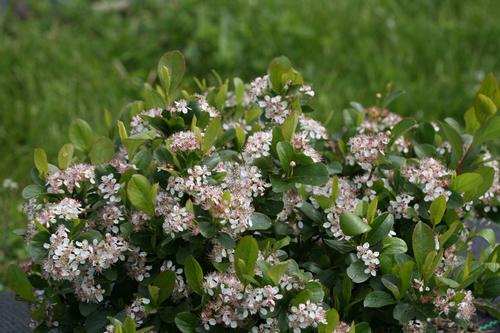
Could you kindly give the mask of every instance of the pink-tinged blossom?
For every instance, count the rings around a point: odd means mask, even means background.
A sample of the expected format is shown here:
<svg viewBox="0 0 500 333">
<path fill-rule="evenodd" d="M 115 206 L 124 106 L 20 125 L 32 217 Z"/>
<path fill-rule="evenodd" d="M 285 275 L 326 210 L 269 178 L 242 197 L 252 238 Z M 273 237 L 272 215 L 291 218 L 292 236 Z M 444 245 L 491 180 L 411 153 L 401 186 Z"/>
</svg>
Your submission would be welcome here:
<svg viewBox="0 0 500 333">
<path fill-rule="evenodd" d="M 386 109 L 381 109 L 377 107 L 371 107 L 367 109 L 366 117 L 363 121 L 360 126 L 360 132 L 364 133 L 367 132 L 377 133 L 386 130 L 391 130 L 396 124 L 402 120 L 401 116 L 391 112 Z"/>
<path fill-rule="evenodd" d="M 464 298 L 458 303 L 457 308 L 457 312 L 456 317 L 463 320 L 467 321 L 471 321 L 470 320 L 475 313 L 476 312 L 476 308 L 474 304 L 474 298 L 472 292 L 468 290 L 464 292 Z"/>
<path fill-rule="evenodd" d="M 277 318 L 273 317 L 274 318 L 267 318 L 265 322 L 251 328 L 250 333 L 277 333 L 281 332 L 279 322 Z"/>
<path fill-rule="evenodd" d="M 345 322 L 341 321 L 340 321 L 337 326 L 333 332 L 334 333 L 349 333 L 351 326 Z"/>
<path fill-rule="evenodd" d="M 101 181 L 98 187 L 99 192 L 105 200 L 106 200 L 110 203 L 117 203 L 121 201 L 121 200 L 118 194 L 119 190 L 121 189 L 121 185 L 117 181 L 113 174 L 109 174 L 101 177 Z"/>
<path fill-rule="evenodd" d="M 392 214 L 398 219 L 404 218 L 407 219 L 411 219 L 411 215 L 409 213 L 410 204 L 414 197 L 406 193 L 396 195 L 395 200 L 390 200 L 387 210 Z M 418 203 L 413 206 L 414 209 L 418 209 Z"/>
<path fill-rule="evenodd" d="M 209 298 L 208 302 L 204 307 L 201 314 L 201 320 L 207 331 L 211 326 L 220 325 L 230 328 L 242 327 L 250 316 L 259 314 L 264 315 L 274 311 L 278 301 L 283 298 L 277 287 L 269 286 L 258 288 L 250 286 L 245 287 L 233 273 L 225 273 L 213 272 L 205 276 L 203 287 Z"/>
<path fill-rule="evenodd" d="M 310 142 L 305 133 L 296 133 L 293 137 L 292 144 L 294 148 L 295 149 L 300 152 L 309 157 L 315 162 L 320 162 L 322 159 L 321 155 L 310 145 Z"/>
<path fill-rule="evenodd" d="M 58 219 L 69 221 L 77 218 L 84 210 L 78 200 L 70 198 L 64 198 L 58 203 L 52 203 L 48 204 L 42 209 L 35 213 L 33 217 L 41 224 L 49 228 L 51 224 L 56 223 Z"/>
<path fill-rule="evenodd" d="M 376 276 L 377 270 L 380 263 L 379 256 L 379 252 L 370 250 L 370 243 L 365 242 L 363 245 L 357 246 L 357 257 L 362 260 L 366 267 L 364 272 L 373 276 Z"/>
<path fill-rule="evenodd" d="M 299 119 L 300 131 L 305 134 L 308 139 L 315 140 L 328 140 L 328 133 L 325 127 L 319 122 L 313 119 L 303 115 L 301 115 Z"/>
<path fill-rule="evenodd" d="M 149 121 L 144 118 L 144 117 L 155 118 L 160 118 L 162 115 L 163 110 L 159 108 L 152 108 L 154 109 L 145 110 L 134 116 L 130 122 L 131 132 L 132 135 L 142 133 L 148 131 Z"/>
<path fill-rule="evenodd" d="M 249 93 L 252 98 L 262 97 L 270 88 L 270 84 L 269 77 L 270 76 L 266 75 L 264 76 L 255 78 L 250 84 L 250 85 Z"/>
<path fill-rule="evenodd" d="M 104 297 L 105 290 L 101 286 L 101 285 L 96 283 L 94 279 L 93 275 L 87 275 L 80 281 L 74 284 L 75 289 L 75 293 L 77 297 L 81 302 L 90 303 L 98 303 L 103 301 Z"/>
<path fill-rule="evenodd" d="M 349 139 L 348 144 L 351 153 L 345 158 L 350 165 L 358 164 L 365 170 L 370 170 L 374 167 L 379 155 L 383 155 L 386 146 L 389 142 L 389 138 L 390 132 L 384 132 L 373 135 L 360 134 Z"/>
<path fill-rule="evenodd" d="M 206 96 L 202 95 L 196 95 L 197 97 L 197 103 L 201 111 L 206 112 L 208 113 L 211 118 L 214 118 L 219 116 L 220 115 L 219 111 L 208 103 Z"/>
<path fill-rule="evenodd" d="M 181 99 L 177 101 L 174 101 L 174 105 L 170 106 L 167 110 L 172 113 L 179 113 L 186 114 L 192 109 L 188 106 L 188 102 L 186 100 L 182 99 Z"/>
<path fill-rule="evenodd" d="M 143 324 L 144 319 L 148 316 L 148 311 L 147 307 L 150 303 L 150 299 L 146 298 L 137 297 L 132 303 L 131 305 L 126 307 L 126 311 L 127 315 L 133 319 L 139 326 Z"/>
<path fill-rule="evenodd" d="M 251 165 L 241 164 L 234 162 L 221 162 L 217 167 L 218 172 L 225 172 L 226 174 L 222 183 L 221 186 L 223 190 L 228 191 L 234 196 L 243 196 L 249 198 L 255 197 L 263 195 L 266 188 L 270 186 L 270 184 L 266 183 L 262 176 L 258 167 Z"/>
<path fill-rule="evenodd" d="M 243 153 L 243 157 L 246 163 L 253 163 L 253 161 L 257 159 L 262 157 L 266 157 L 270 155 L 270 151 L 272 136 L 273 135 L 269 132 L 260 131 L 253 134 L 248 138 Z"/>
<path fill-rule="evenodd" d="M 302 303 L 297 306 L 292 306 L 290 310 L 290 314 L 288 316 L 288 326 L 292 329 L 293 333 L 299 333 L 303 330 L 311 328 L 317 328 L 321 324 L 327 324 L 326 316 L 326 312 L 324 308 L 320 305 L 307 300 L 306 303 Z"/>
<path fill-rule="evenodd" d="M 334 237 L 340 240 L 349 240 L 351 237 L 344 234 L 340 226 L 340 215 L 345 212 L 350 212 L 354 211 L 359 201 L 355 184 L 346 178 L 338 178 L 338 191 L 336 200 L 334 205 L 324 211 L 327 215 L 327 221 L 322 226 L 329 231 Z M 310 192 L 313 195 L 331 197 L 332 193 L 332 182 L 331 180 L 321 187 L 306 187 L 306 191 Z M 318 209 L 319 205 L 312 197 L 310 199 L 312 204 Z"/>
<path fill-rule="evenodd" d="M 116 157 L 108 163 L 112 166 L 119 172 L 117 173 L 123 174 L 128 171 L 131 170 L 137 170 L 137 167 L 133 164 L 129 163 L 128 156 L 126 149 L 122 146 L 123 147 L 120 147 L 119 151 Z"/>
<path fill-rule="evenodd" d="M 90 182 L 88 183 L 95 184 L 95 171 L 94 166 L 87 164 L 76 164 L 64 170 L 59 170 L 47 176 L 47 186 L 48 184 L 47 193 L 53 193 L 60 194 L 65 193 L 64 187 L 70 194 L 75 188 L 79 189 L 83 183 Z"/>
<path fill-rule="evenodd" d="M 306 84 L 305 84 L 299 88 L 299 92 L 303 93 L 303 94 L 308 96 L 313 97 L 315 96 L 315 92 L 310 85 Z"/>
<path fill-rule="evenodd" d="M 406 166 L 401 171 L 401 175 L 406 178 L 412 183 L 420 186 L 425 195 L 424 200 L 429 202 L 444 194 L 448 198 L 451 194 L 451 192 L 447 190 L 449 179 L 451 175 L 451 171 L 446 168 L 442 163 L 435 159 L 430 157 L 419 160 L 417 166 Z"/>
<path fill-rule="evenodd" d="M 127 259 L 126 263 L 128 275 L 133 279 L 137 281 L 142 281 L 146 278 L 151 277 L 149 272 L 152 268 L 152 265 L 147 265 L 147 253 L 143 251 L 138 247 L 135 246 L 130 248 L 131 253 Z"/>
<path fill-rule="evenodd" d="M 169 137 L 170 145 L 170 149 L 174 152 L 178 153 L 179 152 L 183 152 L 199 150 L 201 146 L 200 142 L 193 131 L 181 131 L 175 133 Z"/>
<path fill-rule="evenodd" d="M 105 231 L 110 231 L 116 234 L 120 231 L 118 226 L 124 219 L 123 208 L 118 206 L 112 205 L 107 205 L 98 210 L 98 227 L 104 227 Z"/>
<path fill-rule="evenodd" d="M 498 212 L 498 208 L 497 203 L 500 202 L 500 162 L 496 159 L 492 159 L 492 154 L 488 151 L 483 155 L 483 160 L 486 161 L 485 166 L 491 167 L 494 171 L 493 181 L 490 187 L 487 192 L 482 195 L 479 199 L 482 203 L 484 205 L 483 210 L 486 213 L 494 212 L 494 213 Z"/>
<path fill-rule="evenodd" d="M 66 280 L 73 281 L 84 272 L 101 272 L 109 268 L 117 262 L 125 259 L 124 252 L 128 250 L 128 244 L 119 236 L 113 236 L 107 233 L 104 239 L 100 241 L 94 239 L 92 243 L 87 240 L 75 241 L 69 239 L 68 232 L 64 225 L 60 225 L 55 233 L 51 235 L 49 242 L 43 245 L 48 251 L 48 257 L 42 265 L 46 275 L 55 280 Z"/>
<path fill-rule="evenodd" d="M 282 100 L 281 96 L 276 96 L 272 97 L 268 95 L 264 96 L 264 100 L 260 100 L 258 103 L 259 107 L 263 108 L 265 117 L 271 120 L 272 123 L 276 125 L 280 125 L 284 123 L 285 120 L 290 113 L 287 101 Z"/>
<path fill-rule="evenodd" d="M 423 333 L 427 332 L 427 323 L 419 320 L 412 320 L 403 325 L 403 332 L 408 333 Z"/>
<path fill-rule="evenodd" d="M 147 214 L 141 211 L 135 210 L 130 213 L 129 221 L 132 226 L 134 231 L 136 232 L 140 231 L 145 224 L 151 219 Z"/>
<path fill-rule="evenodd" d="M 194 219 L 194 215 L 185 208 L 178 205 L 174 205 L 169 213 L 164 216 L 163 229 L 166 234 L 174 238 L 176 234 L 187 231 L 191 231 L 191 233 L 195 235 L 199 233 L 199 228 Z"/>
</svg>

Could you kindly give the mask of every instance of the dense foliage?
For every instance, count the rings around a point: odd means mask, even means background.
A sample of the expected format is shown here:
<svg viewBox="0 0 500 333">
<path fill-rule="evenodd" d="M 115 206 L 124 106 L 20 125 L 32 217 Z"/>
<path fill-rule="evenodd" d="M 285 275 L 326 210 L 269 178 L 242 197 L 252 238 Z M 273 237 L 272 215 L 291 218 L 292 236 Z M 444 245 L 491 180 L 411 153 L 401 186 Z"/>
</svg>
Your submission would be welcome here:
<svg viewBox="0 0 500 333">
<path fill-rule="evenodd" d="M 486 73 L 500 74 L 500 26 L 495 15 L 498 5 L 496 0 L 471 1 L 429 0 L 406 2 L 395 0 L 374 1 L 352 0 L 319 1 L 283 0 L 252 1 L 248 0 L 91 0 L 2 0 L 0 6 L 0 185 L 6 177 L 15 180 L 21 188 L 29 183 L 32 150 L 43 140 L 51 143 L 44 146 L 50 159 L 56 159 L 58 149 L 67 139 L 68 119 L 83 118 L 98 132 L 106 131 L 102 118 L 103 110 L 109 110 L 115 117 L 128 101 L 138 98 L 143 82 L 152 83 L 155 78 L 152 66 L 166 49 L 181 49 L 190 64 L 185 82 L 189 85 L 191 76 L 206 77 L 214 68 L 224 77 L 238 76 L 247 81 L 266 71 L 269 59 L 285 53 L 314 86 L 318 96 L 312 102 L 317 112 L 313 117 L 325 120 L 331 110 L 338 113 L 326 126 L 330 128 L 353 99 L 370 105 L 376 92 L 383 91 L 389 81 L 408 92 L 391 105 L 392 112 L 428 120 L 452 116 L 458 119 Z M 12 231 L 25 223 L 17 209 L 21 202 L 20 191 L 14 190 L 0 196 L 1 228 L 7 239 L 0 239 L 0 290 L 3 290 L 4 273 L 8 264 L 26 256 L 21 240 Z"/>
<path fill-rule="evenodd" d="M 198 91 L 188 92 L 180 88 L 186 65 L 180 52 L 168 52 L 158 64 L 158 86 L 144 86 L 144 100 L 129 104 L 116 123 L 108 116 L 109 136 L 98 136 L 84 120 L 77 120 L 70 126 L 70 143 L 61 147 L 56 165 L 50 164 L 43 149 L 35 149 L 34 183 L 23 190 L 29 223 L 25 233 L 32 259 L 21 268 L 11 267 L 8 280 L 21 298 L 32 303 L 33 324 L 41 333 L 51 327 L 73 332 L 131 332 L 140 331 L 223 332 L 227 331 L 256 332 L 432 332 L 443 325 L 466 329 L 478 306 L 496 316 L 499 314 L 487 301 L 499 295 L 499 249 L 492 229 L 477 230 L 469 219 L 498 218 L 500 187 L 498 162 L 489 146 L 500 134 L 500 90 L 493 76 L 487 76 L 465 116 L 465 130 L 452 120 L 434 123 L 403 119 L 386 108 L 399 92 L 378 96 L 376 105 L 368 108 L 355 104 L 342 115 L 343 130 L 330 134 L 322 124 L 308 116 L 315 92 L 285 58 L 277 58 L 270 63 L 267 74 L 245 85 L 239 78 L 229 81 L 214 75 L 215 84 L 197 80 Z M 482 237 L 489 243 L 476 258 L 469 249 L 472 238 Z"/>
</svg>

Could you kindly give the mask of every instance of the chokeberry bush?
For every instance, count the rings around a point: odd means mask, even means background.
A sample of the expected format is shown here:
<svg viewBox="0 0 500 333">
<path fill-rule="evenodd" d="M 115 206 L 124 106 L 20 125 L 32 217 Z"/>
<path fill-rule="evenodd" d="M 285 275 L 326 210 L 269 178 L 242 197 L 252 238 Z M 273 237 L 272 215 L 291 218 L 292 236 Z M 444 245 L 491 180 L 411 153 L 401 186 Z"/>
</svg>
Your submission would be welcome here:
<svg viewBox="0 0 500 333">
<path fill-rule="evenodd" d="M 452 119 L 434 123 L 403 119 L 386 108 L 398 91 L 378 96 L 375 106 L 367 108 L 355 103 L 342 113 L 343 130 L 334 134 L 308 115 L 314 111 L 308 104 L 315 94 L 286 58 L 273 59 L 266 74 L 245 85 L 240 79 L 224 80 L 214 73 L 213 83 L 196 79 L 192 85 L 183 84 L 185 58 L 176 51 L 165 54 L 158 64 L 158 85 L 144 87 L 144 100 L 130 103 L 115 122 L 107 114 L 108 136 L 99 136 L 83 119 L 72 122 L 69 135 L 71 142 L 63 146 L 53 164 L 42 149 L 34 150 L 33 184 L 23 190 L 29 222 L 24 232 L 32 260 L 10 268 L 8 281 L 19 297 L 31 303 L 32 325 L 38 333 L 54 328 L 64 332 L 250 332 L 254 333 L 273 332 L 434 332 L 443 328 L 466 332 L 478 307 L 499 318 L 493 299 L 500 294 L 499 249 L 492 229 L 476 227 L 480 219 L 498 219 L 500 173 L 494 141 L 500 137 L 500 91 L 495 77 L 487 76 L 465 116 L 465 128 Z M 474 238 L 484 238 L 488 244 L 473 256 L 470 246 Z"/>
</svg>

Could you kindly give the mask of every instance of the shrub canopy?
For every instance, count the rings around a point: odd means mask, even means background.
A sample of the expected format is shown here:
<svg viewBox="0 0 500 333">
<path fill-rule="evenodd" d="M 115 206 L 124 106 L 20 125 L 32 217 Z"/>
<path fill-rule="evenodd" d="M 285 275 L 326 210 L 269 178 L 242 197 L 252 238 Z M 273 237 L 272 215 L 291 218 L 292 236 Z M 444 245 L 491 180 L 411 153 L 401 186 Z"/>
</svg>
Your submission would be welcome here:
<svg viewBox="0 0 500 333">
<path fill-rule="evenodd" d="M 498 312 L 486 301 L 499 295 L 499 258 L 495 235 L 491 229 L 476 230 L 473 219 L 497 217 L 500 191 L 499 165 L 488 147 L 500 134 L 500 117 L 495 114 L 500 104 L 498 82 L 487 76 L 465 118 L 465 130 L 452 120 L 434 123 L 403 119 L 386 108 L 398 92 L 379 97 L 375 106 L 367 108 L 357 104 L 343 114 L 343 131 L 330 134 L 321 123 L 307 116 L 314 91 L 284 57 L 272 60 L 267 74 L 245 85 L 239 78 L 229 81 L 214 75 L 214 86 L 198 79 L 196 92 L 183 91 L 184 57 L 176 51 L 165 54 L 158 64 L 158 86 L 144 86 L 144 100 L 129 104 L 116 122 L 106 116 L 110 136 L 98 136 L 84 120 L 75 120 L 70 127 L 70 142 L 61 148 L 56 164 L 50 164 L 43 149 L 35 150 L 34 183 L 23 190 L 29 223 L 25 233 L 32 260 L 21 268 L 11 267 L 8 280 L 21 298 L 32 303 L 33 324 L 40 333 L 54 326 L 72 332 L 229 332 L 379 332 L 430 332 L 442 326 L 466 327 L 478 306 L 497 316 Z M 474 236 L 486 239 L 489 245 L 475 258 L 468 247 Z"/>
</svg>

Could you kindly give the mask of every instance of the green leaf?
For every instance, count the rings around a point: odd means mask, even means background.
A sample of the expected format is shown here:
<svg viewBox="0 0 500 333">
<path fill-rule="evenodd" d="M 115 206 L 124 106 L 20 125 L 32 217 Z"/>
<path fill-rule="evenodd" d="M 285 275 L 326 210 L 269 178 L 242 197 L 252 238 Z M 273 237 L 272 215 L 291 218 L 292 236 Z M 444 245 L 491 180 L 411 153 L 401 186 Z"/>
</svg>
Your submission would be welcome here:
<svg viewBox="0 0 500 333">
<path fill-rule="evenodd" d="M 288 58 L 282 56 L 276 58 L 272 60 L 268 68 L 268 74 L 272 85 L 272 89 L 280 94 L 282 92 L 285 83 L 283 79 L 284 74 L 292 67 L 290 62 Z"/>
<path fill-rule="evenodd" d="M 161 304 L 170 297 L 174 288 L 176 281 L 176 273 L 170 270 L 165 270 L 158 275 L 153 282 L 153 285 L 158 287 L 159 289 L 158 303 Z"/>
<path fill-rule="evenodd" d="M 286 141 L 291 142 L 295 133 L 298 123 L 298 112 L 292 112 L 285 120 L 282 126 L 281 125 L 281 130 L 283 137 Z"/>
<path fill-rule="evenodd" d="M 134 320 L 130 317 L 128 317 L 124 320 L 123 325 L 123 333 L 135 333 L 136 331 L 136 324 Z"/>
<path fill-rule="evenodd" d="M 446 197 L 443 195 L 441 195 L 432 202 L 430 208 L 430 220 L 433 225 L 438 225 L 441 221 L 443 217 L 446 210 Z"/>
<path fill-rule="evenodd" d="M 400 302 L 394 307 L 393 312 L 393 318 L 397 320 L 400 324 L 404 324 L 413 319 L 416 317 L 417 313 L 413 305 L 412 305 L 408 303 Z"/>
<path fill-rule="evenodd" d="M 83 302 L 79 304 L 79 312 L 85 317 L 86 317 L 98 309 L 99 305 L 98 303 L 87 303 Z"/>
<path fill-rule="evenodd" d="M 202 152 L 205 153 L 209 151 L 215 143 L 216 142 L 218 137 L 222 132 L 221 120 L 220 117 L 219 117 L 212 119 L 212 120 L 208 125 L 206 129 L 205 134 L 203 137 L 202 148 Z"/>
<path fill-rule="evenodd" d="M 474 136 L 473 142 L 471 146 L 475 147 L 489 141 L 492 141 L 500 138 L 500 116 L 494 116 L 487 119 L 477 131 Z"/>
<path fill-rule="evenodd" d="M 464 115 L 465 125 L 465 129 L 467 133 L 474 134 L 481 125 L 478 120 L 475 114 L 475 109 L 471 107 L 466 111 Z"/>
<path fill-rule="evenodd" d="M 195 315 L 189 312 L 181 312 L 176 315 L 174 320 L 177 327 L 182 333 L 196 333 L 196 329 L 198 325 L 198 317 Z"/>
<path fill-rule="evenodd" d="M 158 76 L 159 78 L 166 95 L 168 96 L 170 89 L 171 83 L 171 79 L 168 67 L 162 64 L 158 64 Z"/>
<path fill-rule="evenodd" d="M 392 254 L 406 253 L 408 249 L 406 244 L 404 240 L 396 237 L 388 237 L 383 240 L 383 248 L 382 253 L 387 255 Z"/>
<path fill-rule="evenodd" d="M 370 244 L 373 245 L 385 239 L 391 230 L 394 223 L 394 219 L 392 215 L 388 213 L 384 213 L 375 219 L 370 226 L 372 228 L 368 234 L 366 241 Z"/>
<path fill-rule="evenodd" d="M 408 260 L 399 266 L 399 273 L 398 271 L 400 282 L 400 286 L 401 294 L 404 295 L 405 293 L 409 288 L 412 281 L 412 277 L 414 265 L 414 261 Z"/>
<path fill-rule="evenodd" d="M 244 266 L 244 271 L 236 271 L 238 276 L 242 282 L 247 282 L 243 275 L 247 275 L 253 278 L 255 274 L 255 266 L 257 261 L 259 250 L 258 243 L 253 237 L 248 235 L 242 238 L 238 243 L 236 247 L 235 254 L 235 261 L 243 260 Z M 235 268 L 241 268 L 236 266 Z"/>
<path fill-rule="evenodd" d="M 484 239 L 493 247 L 496 245 L 496 235 L 494 230 L 490 228 L 486 228 L 478 231 L 473 235 L 477 237 L 481 237 Z"/>
<path fill-rule="evenodd" d="M 494 181 L 495 171 L 493 168 L 487 166 L 483 166 L 478 168 L 472 172 L 477 173 L 482 177 L 483 181 L 480 185 L 479 183 L 474 190 L 467 193 L 464 197 L 464 201 L 466 202 L 478 199 L 480 197 L 486 193 L 489 189 Z"/>
<path fill-rule="evenodd" d="M 66 144 L 62 146 L 63 147 L 59 150 L 58 157 L 58 162 L 59 168 L 64 169 L 66 169 L 70 164 L 72 160 L 74 152 L 74 146 L 71 144 Z"/>
<path fill-rule="evenodd" d="M 365 265 L 362 260 L 358 260 L 354 262 L 350 264 L 350 265 L 347 269 L 347 274 L 351 280 L 355 283 L 362 283 L 369 279 L 370 275 L 369 273 L 365 273 L 366 266 Z"/>
<path fill-rule="evenodd" d="M 193 291 L 200 295 L 203 295 L 203 272 L 201 267 L 197 260 L 191 255 L 188 255 L 184 263 L 184 270 L 187 282 Z"/>
<path fill-rule="evenodd" d="M 388 145 L 389 147 L 402 135 L 409 130 L 417 125 L 417 124 L 416 120 L 409 118 L 405 118 L 398 123 L 392 128 L 391 133 L 391 138 Z"/>
<path fill-rule="evenodd" d="M 369 294 L 366 297 L 363 303 L 364 306 L 370 308 L 378 308 L 389 305 L 397 303 L 391 295 L 383 291 L 374 291 Z"/>
<path fill-rule="evenodd" d="M 49 169 L 47 156 L 44 150 L 37 147 L 34 151 L 34 163 L 40 175 L 44 178 L 45 178 L 47 174 Z"/>
<path fill-rule="evenodd" d="M 29 200 L 30 199 L 38 197 L 41 194 L 45 192 L 45 188 L 41 187 L 43 186 L 32 184 L 30 184 L 23 189 L 22 194 L 23 199 Z"/>
<path fill-rule="evenodd" d="M 77 149 L 87 153 L 90 151 L 95 141 L 96 137 L 92 129 L 88 123 L 81 119 L 77 119 L 73 121 L 69 128 L 69 136 L 72 143 L 75 147 Z"/>
<path fill-rule="evenodd" d="M 370 203 L 368 207 L 366 216 L 368 224 L 371 224 L 374 218 L 377 211 L 378 203 L 378 197 L 375 197 Z"/>
<path fill-rule="evenodd" d="M 266 275 L 272 280 L 275 285 L 278 285 L 283 274 L 287 272 L 289 264 L 289 261 L 279 263 L 275 264 L 269 268 L 266 272 Z"/>
<path fill-rule="evenodd" d="M 381 281 L 384 286 L 391 292 L 396 300 L 398 300 L 401 298 L 401 294 L 399 290 L 398 285 L 399 280 L 397 276 L 393 275 L 386 275 L 382 277 Z"/>
<path fill-rule="evenodd" d="M 36 233 L 28 244 L 28 249 L 30 256 L 34 262 L 39 263 L 47 257 L 47 249 L 45 249 L 44 244 L 48 243 L 51 235 L 48 231 L 41 231 Z"/>
<path fill-rule="evenodd" d="M 236 104 L 239 105 L 243 102 L 244 97 L 245 93 L 245 85 L 243 81 L 239 78 L 235 78 L 233 79 L 235 98 L 236 96 Z"/>
<path fill-rule="evenodd" d="M 494 96 L 499 90 L 499 85 L 497 80 L 494 75 L 490 73 L 490 74 L 486 75 L 482 82 L 479 90 L 478 93 L 480 93 L 490 97 Z"/>
<path fill-rule="evenodd" d="M 147 178 L 140 174 L 136 174 L 131 177 L 128 183 L 127 188 L 127 194 L 129 199 L 133 206 L 149 215 L 154 215 L 155 205 L 155 187 L 150 184 Z"/>
<path fill-rule="evenodd" d="M 450 167 L 455 168 L 458 163 L 463 155 L 463 141 L 459 133 L 451 126 L 445 122 L 440 122 L 440 127 L 447 141 L 450 143 L 452 152 L 452 159 Z"/>
<path fill-rule="evenodd" d="M 245 143 L 246 138 L 245 136 L 245 132 L 243 128 L 239 126 L 238 126 L 233 130 L 235 130 L 236 140 L 238 149 L 240 152 L 243 148 Z"/>
<path fill-rule="evenodd" d="M 31 302 L 35 301 L 35 298 L 33 294 L 33 287 L 28 279 L 25 274 L 17 264 L 12 264 L 7 268 L 6 278 L 7 286 L 15 292 L 21 298 L 26 301 Z"/>
<path fill-rule="evenodd" d="M 98 137 L 94 143 L 89 154 L 90 159 L 93 164 L 97 165 L 106 163 L 110 161 L 114 158 L 114 144 L 112 140 L 106 137 Z"/>
<path fill-rule="evenodd" d="M 415 227 L 413 232 L 412 239 L 412 243 L 414 255 L 416 261 L 419 268 L 422 268 L 425 260 L 428 254 L 435 249 L 435 243 L 433 230 L 429 226 L 424 223 L 420 221 Z"/>
<path fill-rule="evenodd" d="M 371 227 L 366 223 L 358 216 L 352 213 L 345 212 L 341 214 L 340 219 L 340 225 L 342 230 L 346 235 L 353 236 L 363 234 L 371 230 Z"/>
<path fill-rule="evenodd" d="M 168 93 L 169 95 L 179 86 L 182 81 L 185 71 L 186 66 L 184 57 L 180 51 L 175 50 L 165 53 L 160 59 L 158 65 L 158 72 L 161 73 L 164 65 L 167 68 L 169 76 L 169 82 Z"/>
<path fill-rule="evenodd" d="M 479 93 L 477 95 L 475 99 L 474 105 L 475 113 L 476 117 L 482 125 L 487 118 L 495 115 L 497 111 L 497 107 L 493 101 L 487 96 L 483 94 Z"/>
<path fill-rule="evenodd" d="M 265 230 L 269 229 L 272 225 L 272 220 L 266 215 L 262 213 L 256 212 L 254 212 L 251 217 L 252 225 L 249 229 L 250 230 Z"/>
<path fill-rule="evenodd" d="M 310 301 L 316 303 L 322 302 L 325 295 L 323 288 L 320 282 L 316 281 L 312 281 L 308 282 L 305 288 L 305 289 L 310 291 Z"/>
<path fill-rule="evenodd" d="M 325 184 L 329 180 L 328 170 L 324 164 L 318 162 L 313 164 L 307 165 L 299 165 L 294 169 L 293 176 L 289 179 L 293 182 L 302 184 L 320 186 Z"/>
<path fill-rule="evenodd" d="M 450 188 L 455 191 L 460 193 L 464 193 L 468 192 L 475 191 L 478 186 L 484 181 L 481 175 L 477 173 L 469 172 L 471 173 L 464 173 L 459 175 L 453 179 L 450 185 Z"/>
<path fill-rule="evenodd" d="M 340 319 L 337 310 L 333 308 L 332 308 L 326 312 L 325 315 L 327 322 L 326 324 L 320 324 L 318 328 L 318 333 L 333 333 L 338 324 Z"/>
<path fill-rule="evenodd" d="M 289 142 L 279 142 L 276 147 L 276 151 L 281 165 L 284 171 L 288 173 L 291 169 L 290 162 L 293 161 L 295 155 L 294 150 L 292 146 Z"/>
</svg>

